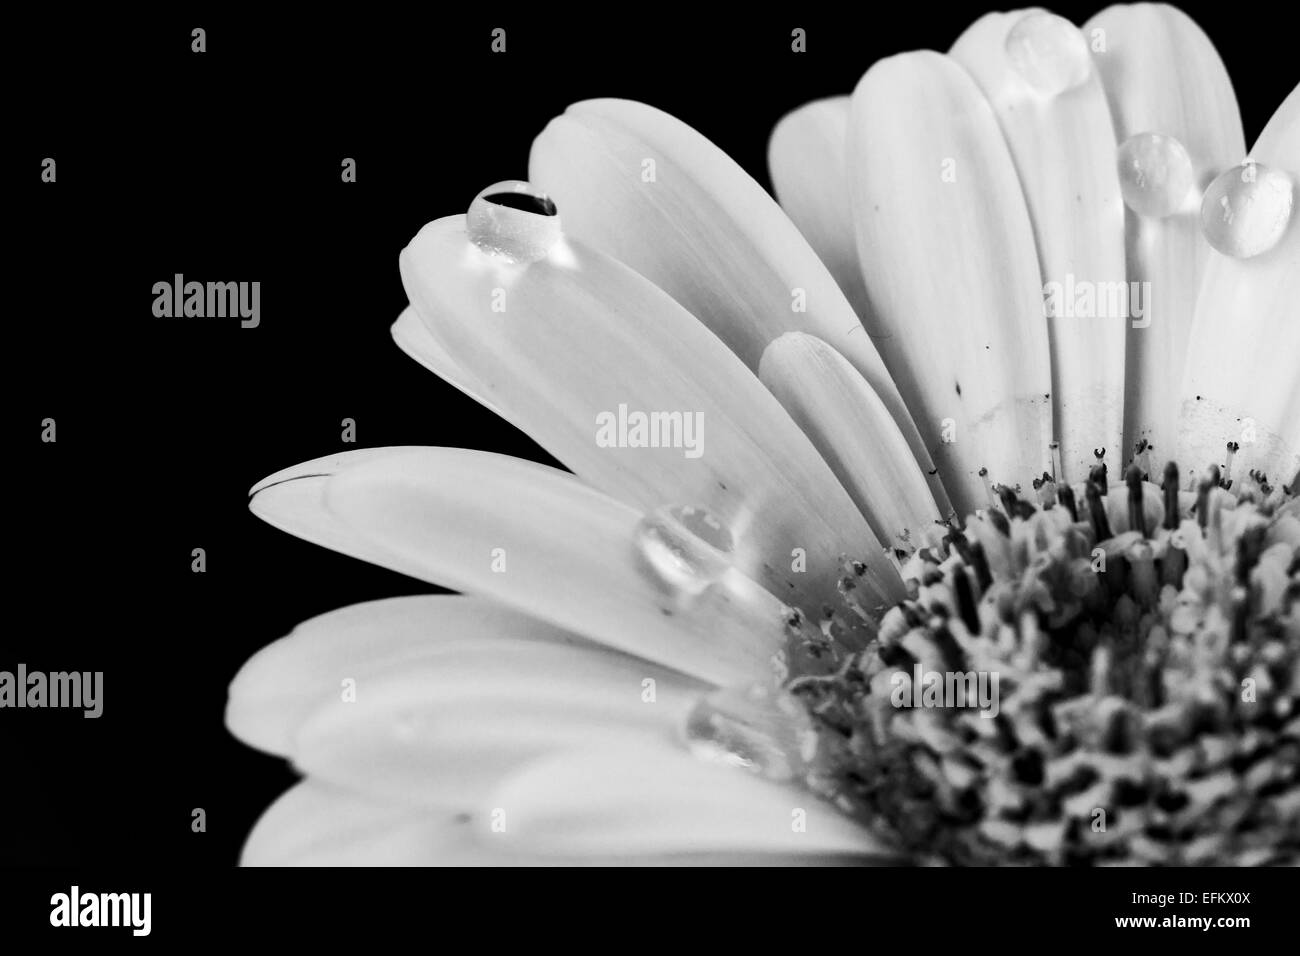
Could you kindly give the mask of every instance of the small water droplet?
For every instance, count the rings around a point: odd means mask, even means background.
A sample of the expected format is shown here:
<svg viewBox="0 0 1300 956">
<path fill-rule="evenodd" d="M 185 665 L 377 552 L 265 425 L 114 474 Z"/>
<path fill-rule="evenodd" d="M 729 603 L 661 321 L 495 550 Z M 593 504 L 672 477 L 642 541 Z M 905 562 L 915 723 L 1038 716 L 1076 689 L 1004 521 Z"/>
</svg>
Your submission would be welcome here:
<svg viewBox="0 0 1300 956">
<path fill-rule="evenodd" d="M 767 779 L 780 782 L 792 780 L 801 768 L 804 758 L 815 746 L 816 736 L 811 719 L 802 703 L 787 692 L 760 684 L 716 690 L 698 701 L 687 717 L 685 735 L 690 752 L 696 757 L 748 770 Z"/>
<path fill-rule="evenodd" d="M 467 214 L 467 234 L 472 242 L 487 253 L 515 263 L 528 263 L 544 258 L 559 240 L 561 235 L 561 223 L 556 206 L 545 193 L 522 181 L 504 181 L 489 187 L 475 197 Z"/>
<path fill-rule="evenodd" d="M 734 545 L 730 530 L 711 513 L 702 508 L 687 506 L 666 506 L 646 515 L 637 526 L 636 543 L 646 562 L 663 583 L 675 591 L 691 595 L 697 594 L 722 577 L 732 565 Z"/>
<path fill-rule="evenodd" d="M 1194 184 L 1194 171 L 1190 157 L 1182 143 L 1174 137 L 1154 132 L 1143 132 L 1130 137 L 1118 149 L 1119 178 L 1124 201 L 1138 215 L 1154 218 L 1164 218 L 1180 210 L 1186 202 Z"/>
<path fill-rule="evenodd" d="M 1294 192 L 1290 177 L 1284 172 L 1251 162 L 1247 162 L 1226 171 L 1213 181 L 1204 194 L 1201 210 L 1202 227 L 1209 244 L 1222 254 L 1238 258 L 1249 258 L 1271 250 L 1286 232 L 1292 215 Z"/>
<path fill-rule="evenodd" d="M 1091 57 L 1082 32 L 1069 21 L 1057 15 L 1040 11 L 1023 16 L 1010 30 L 1005 41 L 1006 54 L 1014 69 L 1038 92 L 1047 96 L 1059 95 L 1084 83 L 1090 75 Z"/>
</svg>

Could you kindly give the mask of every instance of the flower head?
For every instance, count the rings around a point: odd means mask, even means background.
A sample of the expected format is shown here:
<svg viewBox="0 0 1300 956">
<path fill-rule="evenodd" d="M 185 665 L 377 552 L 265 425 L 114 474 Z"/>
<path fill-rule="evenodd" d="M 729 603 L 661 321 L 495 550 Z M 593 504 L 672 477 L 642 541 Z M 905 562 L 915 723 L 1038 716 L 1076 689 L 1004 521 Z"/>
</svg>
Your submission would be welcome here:
<svg viewBox="0 0 1300 956">
<path fill-rule="evenodd" d="M 809 104 L 776 125 L 769 160 L 780 205 L 701 134 L 646 104 L 600 99 L 573 105 L 534 141 L 528 180 L 489 186 L 463 214 L 429 222 L 400 255 L 409 305 L 392 329 L 402 350 L 530 435 L 571 472 L 463 449 L 376 449 L 319 459 L 273 475 L 254 487 L 252 509 L 271 523 L 321 544 L 470 595 L 412 598 L 350 608 L 313 621 L 252 659 L 232 684 L 228 724 L 246 742 L 289 757 L 309 778 L 269 811 L 248 842 L 247 862 L 920 860 L 959 863 L 1274 863 L 1300 855 L 1300 522 L 1296 355 L 1300 353 L 1300 230 L 1290 212 L 1300 164 L 1300 89 L 1290 94 L 1247 156 L 1230 83 L 1208 39 L 1170 6 L 1109 7 L 1081 30 L 1048 13 L 989 14 L 947 53 L 911 52 L 876 63 L 850 96 Z"/>
</svg>

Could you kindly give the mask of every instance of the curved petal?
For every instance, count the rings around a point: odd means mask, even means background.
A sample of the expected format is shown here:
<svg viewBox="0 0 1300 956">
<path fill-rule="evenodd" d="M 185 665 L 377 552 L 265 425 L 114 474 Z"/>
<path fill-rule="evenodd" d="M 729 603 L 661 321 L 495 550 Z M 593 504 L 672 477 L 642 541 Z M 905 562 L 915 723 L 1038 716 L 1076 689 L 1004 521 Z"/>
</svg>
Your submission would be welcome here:
<svg viewBox="0 0 1300 956">
<path fill-rule="evenodd" d="M 467 816 L 448 811 L 438 812 L 376 802 L 317 781 L 305 780 L 284 793 L 261 816 L 246 841 L 240 857 L 240 866 L 425 866 L 514 865 L 525 861 L 475 838 Z"/>
<path fill-rule="evenodd" d="M 1145 314 L 1129 323 L 1125 405 L 1125 442 L 1147 441 L 1160 461 L 1175 452 L 1179 395 L 1200 279 L 1210 251 L 1199 222 L 1199 195 L 1220 172 L 1240 160 L 1245 150 L 1240 114 L 1227 71 L 1209 39 L 1185 13 L 1167 4 L 1140 3 L 1111 6 L 1090 19 L 1084 33 L 1099 37 L 1103 49 L 1094 49 L 1093 60 L 1105 88 L 1119 144 L 1142 132 L 1158 132 L 1175 137 L 1185 147 L 1193 165 L 1195 195 L 1188 208 L 1160 219 L 1125 211 L 1129 282 L 1146 283 Z"/>
<path fill-rule="evenodd" d="M 536 644 L 577 646 L 620 656 L 546 623 L 484 599 L 457 595 L 422 595 L 367 602 L 337 609 L 299 624 L 291 633 L 262 649 L 245 663 L 230 685 L 226 714 L 227 728 L 247 744 L 272 753 L 288 755 L 298 728 L 317 707 L 339 700 L 343 679 L 359 681 L 445 657 L 447 651 L 480 644 L 496 649 L 507 667 L 515 650 Z"/>
<path fill-rule="evenodd" d="M 671 866 L 838 865 L 861 864 L 862 859 L 849 856 L 802 856 L 753 852 L 746 849 L 730 853 L 684 854 L 640 856 L 581 856 L 532 855 L 518 852 L 492 828 L 492 817 L 475 817 L 466 812 L 441 811 L 380 803 L 309 778 L 292 787 L 265 811 L 247 840 L 241 856 L 241 866 Z"/>
<path fill-rule="evenodd" d="M 413 308 L 408 305 L 400 314 L 390 331 L 396 344 L 411 358 L 468 396 L 506 420 L 510 420 L 502 411 L 483 396 L 480 389 L 465 370 L 459 367 L 438 341 L 430 333 Z"/>
<path fill-rule="evenodd" d="M 982 466 L 999 482 L 1025 482 L 1048 467 L 1051 432 L 1050 368 L 1032 227 L 1012 161 L 989 104 L 963 69 L 943 54 L 922 51 L 880 60 L 865 74 L 852 96 L 849 137 L 849 172 L 859 256 L 878 328 L 870 329 L 896 382 L 927 436 L 949 497 L 963 515 L 983 505 Z"/>
<path fill-rule="evenodd" d="M 854 856 L 879 859 L 897 854 L 847 817 L 806 792 L 773 784 L 741 771 L 709 764 L 665 744 L 566 753 L 536 762 L 508 778 L 488 798 L 483 807 L 503 820 L 502 842 L 522 852 L 576 856 L 594 855 L 693 853 L 727 851 Z"/>
<path fill-rule="evenodd" d="M 857 314 L 866 316 L 871 308 L 857 258 L 855 232 L 848 198 L 849 192 L 846 160 L 850 97 L 838 96 L 810 102 L 783 117 L 775 126 L 769 140 L 768 166 L 777 200 L 831 273 Z"/>
<path fill-rule="evenodd" d="M 412 446 L 355 450 L 317 458 L 274 473 L 261 480 L 250 489 L 249 509 L 257 516 L 273 526 L 312 543 L 407 575 L 420 576 L 414 564 L 390 552 L 380 544 L 359 534 L 329 513 L 324 505 L 323 491 L 328 478 L 348 465 L 377 460 L 393 454 L 409 451 Z"/>
<path fill-rule="evenodd" d="M 569 238 L 546 259 L 507 269 L 468 240 L 464 217 L 452 217 L 428 224 L 402 253 L 402 278 L 414 307 L 459 364 L 476 377 L 492 402 L 515 411 L 519 427 L 591 485 L 649 511 L 667 505 L 702 506 L 728 525 L 735 538 L 738 567 L 779 595 L 816 609 L 837 599 L 835 587 L 842 554 L 860 557 L 872 570 L 867 584 L 883 604 L 902 596 L 902 583 L 861 515 L 809 441 L 760 382 L 721 341 L 665 293 L 626 266 Z M 807 573 L 793 572 L 789 558 L 794 547 L 806 550 Z M 504 302 L 504 312 L 492 311 L 494 302 Z M 641 418 L 639 438 L 631 421 Z"/>
<path fill-rule="evenodd" d="M 663 111 L 631 100 L 599 99 L 573 104 L 535 139 L 530 159 L 530 176 L 556 200 L 569 232 L 636 270 L 670 295 L 711 330 L 754 372 L 769 341 L 788 331 L 806 331 L 830 343 L 850 361 L 881 396 L 926 472 L 933 468 L 926 445 L 876 349 L 830 273 L 779 206 L 738 164 L 700 133 Z M 936 480 L 933 494 L 943 496 Z"/>
<path fill-rule="evenodd" d="M 760 377 L 813 442 L 883 542 L 894 548 L 915 548 L 923 545 L 923 536 L 942 516 L 899 430 L 880 399 L 853 366 L 824 342 L 804 333 L 786 333 L 767 347 L 760 368 Z"/>
<path fill-rule="evenodd" d="M 493 599 L 574 633 L 719 684 L 738 683 L 769 675 L 771 657 L 784 643 L 783 607 L 775 598 L 734 569 L 691 600 L 654 574 L 636 545 L 640 513 L 557 470 L 501 455 L 458 449 L 421 449 L 343 470 L 329 482 L 325 495 L 326 510 L 417 568 L 418 576 Z"/>
<path fill-rule="evenodd" d="M 1293 206 L 1288 229 L 1272 250 L 1250 259 L 1236 259 L 1212 250 L 1205 269 L 1191 334 L 1186 373 L 1181 392 L 1179 459 L 1185 466 L 1197 469 L 1211 463 L 1222 463 L 1226 441 L 1237 441 L 1239 474 L 1253 469 L 1266 472 L 1276 485 L 1290 481 L 1300 468 L 1300 379 L 1295 370 L 1300 350 L 1300 202 Z M 1250 158 L 1261 165 L 1284 171 L 1291 177 L 1293 192 L 1300 192 L 1300 86 L 1296 87 L 1274 114 L 1251 151 Z"/>
<path fill-rule="evenodd" d="M 1065 481 L 1086 479 L 1096 446 L 1114 449 L 1121 460 L 1126 340 L 1129 312 L 1110 294 L 1125 291 L 1124 209 L 1117 172 L 1115 135 L 1104 91 L 1095 70 L 1088 69 L 1087 78 L 1070 90 L 1048 97 L 1037 91 L 1016 72 L 1007 53 L 1008 33 L 1026 16 L 1050 17 L 1040 10 L 1023 10 L 1011 13 L 991 13 L 977 20 L 954 44 L 950 55 L 971 73 L 992 107 L 1013 158 L 1033 226 L 1044 290 L 1059 289 L 1067 301 L 1055 300 L 1046 322 L 1051 357 L 1054 436 L 1059 442 Z M 1048 22 L 1073 35 L 1086 69 L 1089 62 L 1086 43 L 1069 22 L 1057 16 Z M 1069 290 L 1092 288 L 1094 307 L 1078 315 Z"/>
<path fill-rule="evenodd" d="M 406 803 L 462 807 L 474 803 L 505 774 L 542 755 L 602 743 L 610 747 L 633 746 L 641 738 L 669 740 L 702 690 L 700 684 L 647 662 L 597 649 L 488 639 L 449 645 L 429 656 L 356 677 L 350 694 L 335 693 L 318 701 L 294 734 L 290 755 L 296 767 L 308 775 L 360 792 Z"/>
</svg>

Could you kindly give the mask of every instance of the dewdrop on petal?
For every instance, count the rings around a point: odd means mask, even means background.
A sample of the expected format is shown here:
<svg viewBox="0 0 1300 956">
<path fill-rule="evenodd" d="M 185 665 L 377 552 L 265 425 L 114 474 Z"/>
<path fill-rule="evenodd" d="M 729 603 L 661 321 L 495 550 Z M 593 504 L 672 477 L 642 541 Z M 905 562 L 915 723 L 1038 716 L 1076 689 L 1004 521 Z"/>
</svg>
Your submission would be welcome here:
<svg viewBox="0 0 1300 956">
<path fill-rule="evenodd" d="M 1010 30 L 1005 41 L 1005 52 L 1012 66 L 1031 87 L 1044 96 L 1060 95 L 1086 82 L 1091 70 L 1091 56 L 1081 31 L 1068 20 L 1051 13 L 1035 12 L 1022 17 Z"/>
<path fill-rule="evenodd" d="M 710 761 L 741 768 L 773 781 L 786 782 L 795 778 L 809 749 L 818 743 L 811 720 L 801 702 L 785 691 L 757 684 L 746 687 L 725 688 L 712 692 L 697 702 L 688 715 L 684 732 L 688 747 L 693 755 Z"/>
<path fill-rule="evenodd" d="M 1284 172 L 1248 161 L 1221 174 L 1207 189 L 1202 200 L 1201 217 L 1203 230 L 1209 244 L 1222 254 L 1243 259 L 1259 255 L 1272 249 L 1286 232 L 1292 215 L 1294 190 L 1290 177 Z"/>
<path fill-rule="evenodd" d="M 478 193 L 467 212 L 467 233 L 470 240 L 483 251 L 513 263 L 529 263 L 546 257 L 561 237 L 561 223 L 555 203 L 543 192 L 523 181 L 502 181 Z"/>
<path fill-rule="evenodd" d="M 721 578 L 733 565 L 734 539 L 728 527 L 707 510 L 697 507 L 677 505 L 662 507 L 645 516 L 637 526 L 635 537 L 637 548 L 649 570 L 670 590 L 685 596 L 697 595 Z"/>
<path fill-rule="evenodd" d="M 1122 195 L 1127 206 L 1140 215 L 1152 218 L 1164 218 L 1177 212 L 1183 207 L 1193 187 L 1194 173 L 1191 160 L 1183 144 L 1174 137 L 1154 132 L 1143 132 L 1130 137 L 1118 149 L 1118 168 Z"/>
</svg>

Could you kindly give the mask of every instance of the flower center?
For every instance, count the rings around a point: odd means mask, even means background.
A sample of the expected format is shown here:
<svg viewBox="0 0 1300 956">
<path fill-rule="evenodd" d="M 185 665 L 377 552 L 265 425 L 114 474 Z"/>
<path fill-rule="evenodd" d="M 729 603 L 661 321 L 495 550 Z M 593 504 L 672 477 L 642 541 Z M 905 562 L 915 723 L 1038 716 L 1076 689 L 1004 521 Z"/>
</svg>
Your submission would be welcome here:
<svg viewBox="0 0 1300 956">
<path fill-rule="evenodd" d="M 1008 487 L 989 484 L 991 506 L 960 525 L 947 525 L 940 543 L 917 550 L 903 567 L 911 598 L 887 613 L 864 649 L 836 640 L 832 614 L 819 630 L 797 613 L 790 619 L 786 691 L 804 703 L 814 737 L 801 743 L 796 775 L 813 790 L 920 859 L 960 864 L 1039 863 L 1258 864 L 1300 860 L 1300 508 L 1295 486 L 1274 490 L 1262 474 L 1235 482 L 1212 467 L 1191 493 L 1179 491 L 1177 466 L 1166 465 L 1159 488 L 1148 481 L 1149 450 L 1140 445 L 1121 486 L 1109 481 L 1102 450 L 1081 495 L 1045 474 L 1034 482 L 1036 506 Z"/>
</svg>

